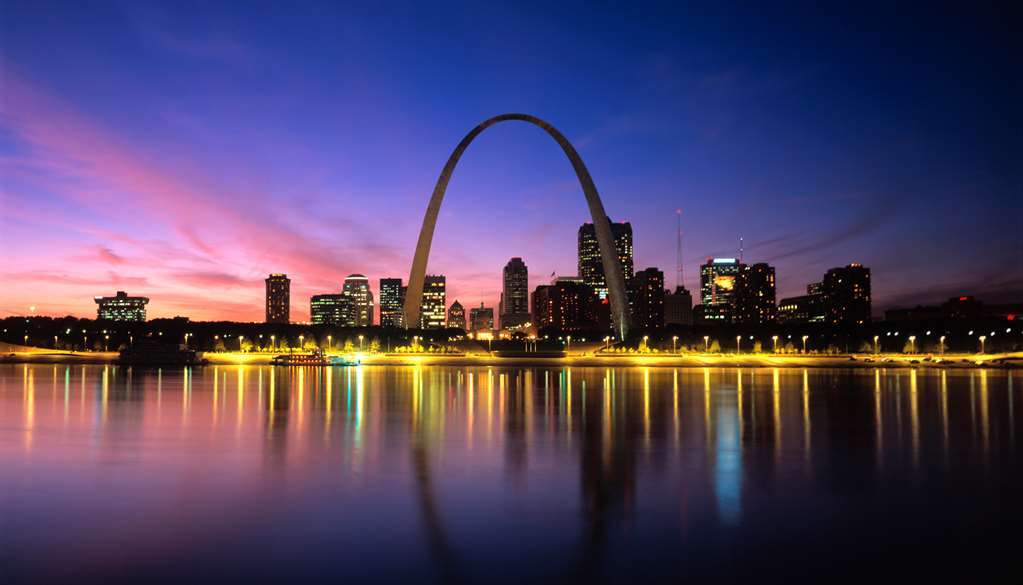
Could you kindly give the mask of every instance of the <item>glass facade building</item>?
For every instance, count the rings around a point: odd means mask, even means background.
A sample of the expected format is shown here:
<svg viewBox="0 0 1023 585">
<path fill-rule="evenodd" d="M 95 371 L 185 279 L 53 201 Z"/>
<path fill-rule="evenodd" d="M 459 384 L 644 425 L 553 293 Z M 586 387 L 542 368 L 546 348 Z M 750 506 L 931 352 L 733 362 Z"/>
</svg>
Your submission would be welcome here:
<svg viewBox="0 0 1023 585">
<path fill-rule="evenodd" d="M 379 301 L 380 325 L 387 327 L 404 327 L 404 321 L 403 308 L 405 297 L 405 288 L 402 284 L 402 279 L 398 278 L 382 278 L 379 282 Z"/>
<path fill-rule="evenodd" d="M 352 314 L 350 298 L 344 294 L 322 294 L 311 297 L 310 308 L 311 322 L 318 325 L 322 324 L 346 326 Z"/>
<path fill-rule="evenodd" d="M 515 257 L 506 264 L 503 270 L 503 291 L 501 296 L 500 317 L 500 324 L 502 328 L 516 327 L 530 322 L 528 280 L 528 269 L 521 258 Z"/>
<path fill-rule="evenodd" d="M 585 223 L 578 230 L 578 275 L 586 285 L 593 289 L 601 300 L 607 297 L 607 286 L 598 242 L 596 236 L 595 226 L 591 223 Z M 633 259 L 633 232 L 630 222 L 615 223 L 610 221 L 611 230 L 618 258 L 621 264 L 623 276 L 627 290 L 629 287 L 634 268 Z"/>
<path fill-rule="evenodd" d="M 342 286 L 342 293 L 350 298 L 351 314 L 346 325 L 356 327 L 367 327 L 373 325 L 373 309 L 374 301 L 368 278 L 361 274 L 353 274 L 346 277 Z"/>
</svg>

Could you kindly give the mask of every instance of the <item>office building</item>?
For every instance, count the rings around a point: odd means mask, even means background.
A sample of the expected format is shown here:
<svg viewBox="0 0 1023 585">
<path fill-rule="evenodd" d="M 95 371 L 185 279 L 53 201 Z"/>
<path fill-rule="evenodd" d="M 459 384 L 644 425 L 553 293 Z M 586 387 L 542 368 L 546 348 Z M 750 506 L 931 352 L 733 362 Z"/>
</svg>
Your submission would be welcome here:
<svg viewBox="0 0 1023 585">
<path fill-rule="evenodd" d="M 664 299 L 664 324 L 667 326 L 676 325 L 689 326 L 693 325 L 693 315 L 692 294 L 684 287 L 679 285 L 674 292 L 665 294 Z"/>
<path fill-rule="evenodd" d="M 601 300 L 607 297 L 607 287 L 595 226 L 591 223 L 585 223 L 578 230 L 578 275 L 586 285 L 593 289 Z M 633 272 L 633 234 L 631 224 L 627 222 L 618 223 L 610 222 L 611 231 L 626 287 L 628 290 Z"/>
<path fill-rule="evenodd" d="M 287 324 L 290 320 L 290 279 L 284 274 L 277 273 L 271 274 L 265 279 L 266 291 L 265 295 L 266 299 L 266 323 L 280 323 Z"/>
<path fill-rule="evenodd" d="M 500 324 L 502 328 L 509 328 L 523 325 L 530 322 L 528 280 L 528 270 L 521 258 L 515 257 L 506 264 L 503 270 L 503 291 L 501 296 L 500 313 Z"/>
<path fill-rule="evenodd" d="M 555 279 L 550 285 L 539 285 L 533 292 L 532 299 L 534 324 L 539 328 L 548 328 L 567 332 L 585 329 L 593 329 L 596 325 L 595 314 L 596 304 L 607 301 L 598 299 L 593 289 L 580 278 L 563 277 Z"/>
<path fill-rule="evenodd" d="M 637 328 L 648 331 L 656 330 L 662 328 L 664 324 L 664 272 L 652 267 L 635 273 L 632 280 L 631 297 L 633 324 Z"/>
<path fill-rule="evenodd" d="M 735 303 L 738 281 L 745 265 L 734 258 L 714 258 L 708 260 L 701 268 L 701 305 L 700 316 L 703 321 L 710 323 L 730 323 L 734 314 Z"/>
<path fill-rule="evenodd" d="M 833 325 L 844 326 L 857 326 L 871 323 L 871 296 L 870 269 L 855 262 L 844 267 L 834 268 L 826 272 L 822 282 L 828 308 L 828 322 Z"/>
<path fill-rule="evenodd" d="M 146 305 L 150 300 L 146 297 L 130 297 L 123 291 L 117 291 L 114 297 L 95 297 L 94 300 L 97 304 L 97 319 L 102 320 L 140 322 L 146 322 Z"/>
<path fill-rule="evenodd" d="M 349 297 L 351 304 L 351 316 L 347 325 L 357 327 L 367 327 L 373 325 L 373 313 L 374 299 L 370 287 L 368 278 L 361 274 L 352 274 L 345 278 L 342 287 L 342 293 Z"/>
<path fill-rule="evenodd" d="M 450 328 L 459 329 L 464 331 L 466 328 L 466 314 L 464 308 L 456 299 L 449 308 L 447 318 L 447 326 Z"/>
<path fill-rule="evenodd" d="M 778 322 L 784 324 L 824 323 L 827 316 L 827 308 L 823 294 L 817 293 L 781 299 L 778 304 Z"/>
<path fill-rule="evenodd" d="M 341 293 L 335 294 L 322 294 L 312 296 L 310 300 L 310 319 L 313 324 L 348 326 L 353 314 L 351 299 L 348 295 Z"/>
<path fill-rule="evenodd" d="M 735 304 L 733 314 L 733 322 L 743 324 L 761 324 L 774 323 L 777 318 L 775 268 L 765 263 L 758 263 L 750 265 L 742 265 L 736 284 Z"/>
<path fill-rule="evenodd" d="M 481 302 L 479 307 L 475 307 L 470 310 L 470 327 L 473 332 L 491 332 L 494 328 L 494 313 L 493 308 L 488 308 Z"/>
<path fill-rule="evenodd" d="M 406 287 L 402 286 L 402 278 L 382 278 L 379 282 L 379 325 L 387 327 L 404 327 L 404 317 L 403 313 Z"/>
<path fill-rule="evenodd" d="M 424 281 L 423 292 L 421 304 L 419 327 L 425 329 L 443 329 L 446 325 L 446 277 L 442 275 L 426 275 Z"/>
</svg>

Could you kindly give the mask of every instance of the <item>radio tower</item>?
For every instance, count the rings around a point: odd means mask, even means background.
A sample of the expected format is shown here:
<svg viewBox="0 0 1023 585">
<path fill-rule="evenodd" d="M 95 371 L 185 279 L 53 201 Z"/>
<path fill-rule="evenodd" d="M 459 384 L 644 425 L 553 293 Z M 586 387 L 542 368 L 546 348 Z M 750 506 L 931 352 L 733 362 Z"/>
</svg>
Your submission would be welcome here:
<svg viewBox="0 0 1023 585">
<path fill-rule="evenodd" d="M 682 237 L 681 216 L 682 212 L 681 208 L 676 210 L 677 218 L 677 233 L 676 256 L 676 291 L 679 287 L 684 288 L 683 262 L 682 259 Z"/>
</svg>

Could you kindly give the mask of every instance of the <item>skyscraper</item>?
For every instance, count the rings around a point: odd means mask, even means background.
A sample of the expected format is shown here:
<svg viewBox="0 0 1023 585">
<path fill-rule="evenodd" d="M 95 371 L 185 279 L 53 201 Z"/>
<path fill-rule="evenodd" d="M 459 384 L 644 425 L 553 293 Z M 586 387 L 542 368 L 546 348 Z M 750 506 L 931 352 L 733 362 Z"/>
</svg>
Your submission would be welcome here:
<svg viewBox="0 0 1023 585">
<path fill-rule="evenodd" d="M 402 278 L 380 278 L 379 295 L 379 308 L 380 318 L 379 325 L 387 327 L 404 327 L 404 322 L 403 308 L 405 297 L 405 287 L 402 287 Z"/>
<path fill-rule="evenodd" d="M 591 223 L 586 223 L 579 227 L 578 236 L 578 275 L 586 285 L 590 286 L 602 300 L 607 296 L 607 287 L 595 226 Z M 610 226 L 618 258 L 621 263 L 622 271 L 626 286 L 628 290 L 633 272 L 633 234 L 630 222 L 615 223 L 610 221 Z"/>
<path fill-rule="evenodd" d="M 146 305 L 150 300 L 146 297 L 130 297 L 123 291 L 118 291 L 114 297 L 95 297 L 94 299 L 97 304 L 97 319 L 102 320 L 141 322 L 146 322 Z"/>
<path fill-rule="evenodd" d="M 425 329 L 440 329 L 445 327 L 446 297 L 446 277 L 442 275 L 425 275 L 421 306 L 419 327 Z"/>
<path fill-rule="evenodd" d="M 733 314 L 738 279 L 745 265 L 734 258 L 714 258 L 708 260 L 701 268 L 701 304 L 702 318 L 709 322 L 730 322 Z"/>
<path fill-rule="evenodd" d="M 502 328 L 507 328 L 521 325 L 530 322 L 528 280 L 528 269 L 520 257 L 513 257 L 505 266 L 503 270 L 503 290 L 501 298 L 500 315 L 500 324 Z"/>
<path fill-rule="evenodd" d="M 310 300 L 310 315 L 312 324 L 323 324 L 348 326 L 353 313 L 350 296 L 341 293 L 339 294 L 324 294 L 312 296 Z"/>
<path fill-rule="evenodd" d="M 634 326 L 646 330 L 656 330 L 662 328 L 664 324 L 664 277 L 663 272 L 656 268 L 652 267 L 636 273 L 632 280 L 632 309 Z"/>
<path fill-rule="evenodd" d="M 273 273 L 265 280 L 266 288 L 266 323 L 289 323 L 290 319 L 290 280 L 286 274 L 277 273 Z"/>
<path fill-rule="evenodd" d="M 448 309 L 447 326 L 450 328 L 460 329 L 464 331 L 466 328 L 466 314 L 464 308 L 456 299 Z"/>
<path fill-rule="evenodd" d="M 777 315 L 775 277 L 775 268 L 765 263 L 757 263 L 750 265 L 743 265 L 736 283 L 736 291 L 733 318 L 736 323 L 751 324 L 775 323 Z"/>
<path fill-rule="evenodd" d="M 367 327 L 373 325 L 373 297 L 368 280 L 363 274 L 350 274 L 344 281 L 341 292 L 350 298 L 352 315 L 348 326 Z"/>
<path fill-rule="evenodd" d="M 488 308 L 481 302 L 479 307 L 475 307 L 470 310 L 470 324 L 472 332 L 491 332 L 494 328 L 494 313 L 493 308 Z"/>
<path fill-rule="evenodd" d="M 863 325 L 871 322 L 871 296 L 870 269 L 854 262 L 845 267 L 835 268 L 828 270 L 823 279 L 822 286 L 828 309 L 827 314 L 828 322 L 834 325 Z"/>
</svg>

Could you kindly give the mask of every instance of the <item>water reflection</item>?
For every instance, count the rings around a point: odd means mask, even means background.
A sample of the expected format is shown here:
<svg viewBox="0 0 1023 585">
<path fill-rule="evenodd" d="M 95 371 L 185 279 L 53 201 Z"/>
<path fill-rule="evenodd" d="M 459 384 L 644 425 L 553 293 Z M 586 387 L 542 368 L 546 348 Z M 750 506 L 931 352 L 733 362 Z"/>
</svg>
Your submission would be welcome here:
<svg viewBox="0 0 1023 585">
<path fill-rule="evenodd" d="M 283 546 L 299 558 L 324 549 L 297 546 L 306 539 L 349 547 L 336 563 L 320 567 L 328 573 L 354 575 L 352 567 L 367 562 L 389 577 L 399 570 L 359 545 L 379 537 L 407 547 L 400 555 L 418 577 L 446 581 L 477 578 L 504 558 L 507 539 L 528 538 L 536 568 L 516 563 L 507 570 L 522 577 L 594 579 L 621 574 L 616 558 L 644 558 L 644 547 L 709 546 L 709 556 L 688 563 L 725 562 L 710 542 L 725 542 L 778 515 L 796 514 L 811 526 L 816 512 L 838 495 L 859 503 L 869 485 L 884 494 L 908 482 L 941 481 L 954 469 L 983 469 L 991 478 L 1015 468 L 1014 373 L 1001 371 L 594 368 L 270 368 L 253 366 L 141 370 L 112 366 L 19 366 L 0 366 L 0 464 L 10 471 L 0 485 L 10 496 L 0 502 L 0 513 L 29 525 L 18 537 L 0 536 L 23 572 L 55 571 L 58 576 L 98 566 L 78 554 L 120 554 L 117 549 L 68 541 L 66 564 L 45 563 L 36 551 L 54 537 L 51 531 L 32 528 L 27 519 L 44 514 L 66 534 L 84 536 L 101 522 L 176 557 L 200 554 L 186 538 L 200 528 L 165 516 L 170 501 L 185 519 L 202 512 L 241 529 L 221 536 L 242 549 L 260 548 L 256 535 L 293 530 L 305 536 Z M 683 575 L 693 567 L 669 556 L 644 566 L 652 574 Z M 246 556 L 239 575 L 279 557 Z M 115 504 L 125 496 L 137 499 L 130 515 Z M 137 558 L 140 572 L 155 557 Z M 253 503 L 274 502 L 254 515 Z M 60 499 L 40 496 L 59 487 Z"/>
</svg>

